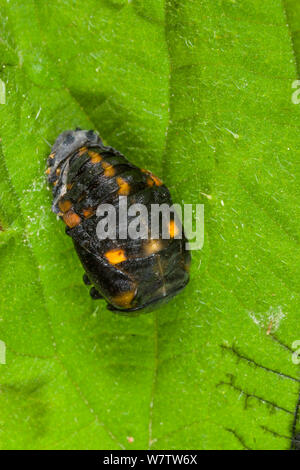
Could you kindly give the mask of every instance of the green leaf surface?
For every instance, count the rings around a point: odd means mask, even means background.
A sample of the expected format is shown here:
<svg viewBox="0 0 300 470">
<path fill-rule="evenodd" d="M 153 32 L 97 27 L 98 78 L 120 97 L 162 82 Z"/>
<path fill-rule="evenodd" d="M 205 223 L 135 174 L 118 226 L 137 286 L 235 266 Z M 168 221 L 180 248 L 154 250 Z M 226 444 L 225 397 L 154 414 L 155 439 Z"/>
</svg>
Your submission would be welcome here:
<svg viewBox="0 0 300 470">
<path fill-rule="evenodd" d="M 296 446 L 292 441 L 300 429 L 299 409 L 300 367 L 292 362 L 292 342 L 300 340 L 299 312 L 299 107 L 292 103 L 292 83 L 297 79 L 300 61 L 299 6 L 297 0 L 92 0 L 80 1 L 0 0 L 0 77 L 6 86 L 6 104 L 0 104 L 1 139 L 0 159 L 0 339 L 6 343 L 6 365 L 0 364 L 0 448 L 7 449 L 288 449 Z M 169 185 L 176 203 L 205 204 L 205 240 L 203 250 L 192 252 L 191 282 L 182 294 L 154 313 L 128 319 L 108 312 L 102 302 L 92 302 L 81 279 L 83 270 L 63 226 L 51 211 L 51 193 L 47 188 L 44 173 L 49 146 L 61 131 L 77 127 L 97 129 L 106 142 L 123 152 L 132 162 L 153 171 Z"/>
</svg>

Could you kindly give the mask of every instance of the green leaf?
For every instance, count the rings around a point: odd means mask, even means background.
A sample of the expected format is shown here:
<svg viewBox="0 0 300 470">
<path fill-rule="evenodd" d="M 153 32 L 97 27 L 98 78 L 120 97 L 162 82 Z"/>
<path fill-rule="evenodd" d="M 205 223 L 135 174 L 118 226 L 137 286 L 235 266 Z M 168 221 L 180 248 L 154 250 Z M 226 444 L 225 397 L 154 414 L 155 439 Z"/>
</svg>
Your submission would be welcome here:
<svg viewBox="0 0 300 470">
<path fill-rule="evenodd" d="M 0 104 L 1 136 L 0 161 L 0 339 L 6 343 L 6 364 L 0 364 L 0 445 L 2 449 L 123 449 L 287 449 L 296 446 L 292 441 L 299 431 L 300 367 L 292 362 L 293 342 L 299 339 L 299 165 L 299 108 L 291 100 L 300 60 L 299 19 L 297 0 L 247 0 L 88 0 L 84 2 L 29 0 L 25 2 L 0 0 L 1 34 L 0 38 L 1 68 L 0 77 L 6 86 L 6 104 Z M 176 203 L 205 204 L 205 240 L 203 250 L 192 252 L 191 282 L 181 295 L 157 312 L 134 318 L 124 318 L 107 311 L 102 302 L 92 302 L 81 279 L 83 270 L 62 225 L 50 211 L 51 195 L 46 186 L 44 173 L 49 146 L 61 131 L 77 127 L 97 129 L 106 142 L 123 152 L 133 163 L 151 169 L 169 185 Z"/>
</svg>

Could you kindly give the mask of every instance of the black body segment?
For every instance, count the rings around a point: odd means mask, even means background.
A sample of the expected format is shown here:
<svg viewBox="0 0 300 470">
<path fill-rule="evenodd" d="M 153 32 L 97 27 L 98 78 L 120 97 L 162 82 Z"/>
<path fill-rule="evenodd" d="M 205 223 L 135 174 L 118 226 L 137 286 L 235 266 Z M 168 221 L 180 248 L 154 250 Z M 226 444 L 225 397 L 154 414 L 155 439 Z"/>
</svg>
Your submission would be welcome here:
<svg viewBox="0 0 300 470">
<path fill-rule="evenodd" d="M 171 214 L 168 229 L 170 237 L 164 238 L 160 227 L 158 237 L 152 240 L 150 235 L 151 221 L 151 204 L 166 204 L 170 207 L 173 205 L 169 191 L 161 181 L 149 171 L 141 169 L 132 164 L 119 152 L 111 147 L 105 146 L 96 132 L 77 129 L 64 132 L 57 138 L 47 162 L 48 181 L 53 184 L 53 199 L 52 210 L 64 220 L 67 234 L 72 237 L 75 248 L 85 271 L 84 280 L 85 284 L 91 284 L 91 296 L 95 299 L 106 299 L 109 310 L 115 310 L 120 313 L 135 312 L 144 309 L 149 311 L 172 297 L 185 287 L 189 280 L 190 253 L 186 249 L 186 239 L 183 232 L 182 238 L 176 238 L 177 224 L 176 214 Z M 101 217 L 97 217 L 97 208 L 102 204 L 111 204 L 116 210 L 116 220 L 119 221 L 120 199 L 125 200 L 128 208 L 133 204 L 142 204 L 148 209 L 148 220 L 144 221 L 148 231 L 148 239 L 119 238 L 120 226 L 116 226 L 116 237 L 99 240 L 96 230 Z M 134 217 L 127 215 L 127 223 L 130 224 Z"/>
</svg>

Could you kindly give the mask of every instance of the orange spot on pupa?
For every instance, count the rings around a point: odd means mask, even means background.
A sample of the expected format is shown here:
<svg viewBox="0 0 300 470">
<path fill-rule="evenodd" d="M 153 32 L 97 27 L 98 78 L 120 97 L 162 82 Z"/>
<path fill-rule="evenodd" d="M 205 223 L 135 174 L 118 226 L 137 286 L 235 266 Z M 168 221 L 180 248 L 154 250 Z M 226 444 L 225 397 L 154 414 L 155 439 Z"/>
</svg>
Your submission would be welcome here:
<svg viewBox="0 0 300 470">
<path fill-rule="evenodd" d="M 104 162 L 102 163 L 102 167 L 104 170 L 104 176 L 107 177 L 111 177 L 115 175 L 115 171 L 114 167 L 110 164 L 106 162 Z"/>
<path fill-rule="evenodd" d="M 91 159 L 91 163 L 94 164 L 98 163 L 102 160 L 102 156 L 96 152 L 91 150 L 89 150 L 88 152 L 88 156 L 89 155 Z"/>
<path fill-rule="evenodd" d="M 151 177 L 156 185 L 159 186 L 163 184 L 163 182 L 156 176 L 152 174 L 151 173 Z"/>
<path fill-rule="evenodd" d="M 55 187 L 58 183 L 58 180 L 56 180 L 53 184 Z"/>
<path fill-rule="evenodd" d="M 174 220 L 172 220 L 171 222 L 170 220 L 169 226 L 169 230 L 170 238 L 174 238 L 179 232 L 178 227 L 176 225 Z"/>
<path fill-rule="evenodd" d="M 105 256 L 109 262 L 109 263 L 113 264 L 117 264 L 127 260 L 124 250 L 120 248 L 115 248 L 117 249 L 113 249 L 105 253 Z"/>
<path fill-rule="evenodd" d="M 71 210 L 70 210 L 64 214 L 63 217 L 64 222 L 68 225 L 68 227 L 72 228 L 80 224 L 81 220 L 79 216 L 74 212 Z"/>
<path fill-rule="evenodd" d="M 147 178 L 147 183 L 149 186 L 153 186 L 153 184 L 156 184 L 158 186 L 162 185 L 163 183 L 157 176 L 153 175 L 150 171 L 143 169 L 141 169 L 142 172 L 148 174 L 149 176 L 148 180 Z"/>
<path fill-rule="evenodd" d="M 81 156 L 88 151 L 87 147 L 81 147 L 78 152 L 79 156 Z"/>
<path fill-rule="evenodd" d="M 51 171 L 51 168 L 50 167 L 48 168 L 47 169 L 45 172 L 48 176 L 49 175 Z"/>
<path fill-rule="evenodd" d="M 149 177 L 148 179 L 147 177 L 147 182 L 148 186 L 152 187 L 154 184 L 153 180 Z"/>
<path fill-rule="evenodd" d="M 129 183 L 122 178 L 121 177 L 117 177 L 117 183 L 119 187 L 118 194 L 120 195 L 124 195 L 124 196 L 128 195 L 130 191 L 130 187 Z"/>
<path fill-rule="evenodd" d="M 65 201 L 60 201 L 58 205 L 59 208 L 61 212 L 65 213 L 69 211 L 70 210 L 72 206 L 72 202 L 69 200 L 63 200 Z"/>
<path fill-rule="evenodd" d="M 61 171 L 61 169 L 59 168 L 56 169 L 56 174 L 59 175 Z"/>
<path fill-rule="evenodd" d="M 74 184 L 70 183 L 68 184 L 67 185 L 67 189 L 70 190 L 72 189 L 73 185 Z"/>
<path fill-rule="evenodd" d="M 83 210 L 83 214 L 85 218 L 88 218 L 95 214 L 95 212 L 93 208 L 91 207 Z"/>
<path fill-rule="evenodd" d="M 146 241 L 144 248 L 145 252 L 147 255 L 151 255 L 161 250 L 162 248 L 162 241 L 158 239 L 157 240 L 153 239 L 149 239 L 151 240 Z"/>
<path fill-rule="evenodd" d="M 132 291 L 128 291 L 117 295 L 112 298 L 113 303 L 117 305 L 119 307 L 126 308 L 130 308 L 132 301 L 136 293 L 136 291 L 134 290 Z"/>
<path fill-rule="evenodd" d="M 53 159 L 55 157 L 55 153 L 51 153 L 49 156 L 49 158 Z"/>
</svg>

